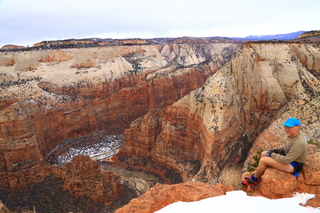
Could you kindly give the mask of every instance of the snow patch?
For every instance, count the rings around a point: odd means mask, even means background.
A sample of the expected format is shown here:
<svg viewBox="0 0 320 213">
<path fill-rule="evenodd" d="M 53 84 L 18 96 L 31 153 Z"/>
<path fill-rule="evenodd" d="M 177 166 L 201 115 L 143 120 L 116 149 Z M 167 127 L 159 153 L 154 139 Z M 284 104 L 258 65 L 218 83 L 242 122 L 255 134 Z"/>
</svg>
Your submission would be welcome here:
<svg viewBox="0 0 320 213">
<path fill-rule="evenodd" d="M 301 194 L 297 193 L 293 195 L 295 196 L 290 198 L 274 199 L 269 199 L 262 197 L 257 197 L 249 196 L 243 191 L 233 191 L 231 192 L 227 192 L 226 195 L 219 196 L 205 199 L 199 201 L 191 202 L 182 202 L 180 201 L 169 205 L 160 210 L 156 211 L 156 213 L 192 213 L 196 212 L 207 213 L 217 212 L 230 213 L 246 213 L 252 211 L 262 213 L 282 213 L 286 212 L 295 213 L 320 213 L 320 208 L 304 207 L 299 204 L 305 204 L 308 200 L 313 198 L 316 195 L 303 193 Z"/>
<path fill-rule="evenodd" d="M 99 142 L 91 145 L 79 147 L 72 148 L 72 147 L 68 148 L 67 152 L 63 155 L 58 156 L 56 162 L 55 166 L 61 166 L 68 162 L 70 162 L 74 156 L 79 155 L 88 156 L 94 160 L 99 160 L 109 158 L 115 155 L 118 151 L 123 145 L 123 134 L 116 134 L 114 135 L 107 135 L 102 138 Z"/>
</svg>

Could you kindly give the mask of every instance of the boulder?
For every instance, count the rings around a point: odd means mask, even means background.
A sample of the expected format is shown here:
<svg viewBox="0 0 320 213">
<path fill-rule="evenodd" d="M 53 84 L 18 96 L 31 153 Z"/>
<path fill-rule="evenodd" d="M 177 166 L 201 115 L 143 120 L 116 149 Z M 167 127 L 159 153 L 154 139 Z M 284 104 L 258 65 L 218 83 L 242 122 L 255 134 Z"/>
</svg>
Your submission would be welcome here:
<svg viewBox="0 0 320 213">
<path fill-rule="evenodd" d="M 292 196 L 294 192 L 298 185 L 298 183 L 297 179 L 293 174 L 289 174 L 275 169 L 269 168 L 269 170 L 268 168 L 263 176 L 263 180 L 260 186 L 259 192 L 260 191 L 261 192 L 263 196 L 270 198 L 275 198 L 288 197 Z"/>
</svg>

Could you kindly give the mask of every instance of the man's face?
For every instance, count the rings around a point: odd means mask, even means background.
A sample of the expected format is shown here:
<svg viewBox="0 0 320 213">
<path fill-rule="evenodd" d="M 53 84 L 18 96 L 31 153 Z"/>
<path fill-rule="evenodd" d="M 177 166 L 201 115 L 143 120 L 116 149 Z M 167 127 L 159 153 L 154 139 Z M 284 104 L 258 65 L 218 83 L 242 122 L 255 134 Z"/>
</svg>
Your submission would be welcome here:
<svg viewBox="0 0 320 213">
<path fill-rule="evenodd" d="M 294 137 L 299 134 L 300 130 L 300 126 L 289 127 L 285 126 L 285 131 L 289 138 L 290 137 Z"/>
</svg>

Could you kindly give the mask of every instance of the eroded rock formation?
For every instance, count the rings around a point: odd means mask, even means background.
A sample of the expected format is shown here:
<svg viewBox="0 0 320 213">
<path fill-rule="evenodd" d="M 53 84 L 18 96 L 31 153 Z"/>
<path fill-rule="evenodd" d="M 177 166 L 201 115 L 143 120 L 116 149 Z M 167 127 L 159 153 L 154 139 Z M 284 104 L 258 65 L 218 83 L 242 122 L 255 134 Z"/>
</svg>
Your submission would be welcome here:
<svg viewBox="0 0 320 213">
<path fill-rule="evenodd" d="M 318 45 L 289 43 L 285 44 L 255 43 L 247 43 L 235 55 L 232 60 L 225 65 L 214 75 L 209 78 L 202 87 L 191 92 L 173 104 L 160 111 L 152 111 L 132 123 L 130 129 L 126 130 L 124 147 L 118 155 L 148 158 L 169 168 L 184 181 L 193 180 L 211 183 L 216 182 L 218 176 L 222 169 L 228 166 L 241 166 L 245 160 L 251 147 L 259 135 L 277 119 L 281 117 L 277 124 L 281 129 L 280 124 L 287 116 L 294 116 L 298 117 L 304 114 L 309 115 L 304 117 L 303 122 L 314 127 L 308 129 L 308 137 L 316 139 L 319 135 L 317 128 L 319 124 L 319 117 L 316 113 L 319 105 L 318 97 L 320 91 L 319 70 L 320 58 Z M 291 113 L 288 109 L 292 109 L 296 113 Z M 125 162 L 130 164 L 130 160 Z M 199 169 L 195 173 L 195 168 Z"/>
<path fill-rule="evenodd" d="M 123 195 L 123 186 L 120 182 L 120 178 L 112 172 L 104 171 L 100 170 L 98 162 L 91 160 L 89 156 L 75 156 L 71 162 L 64 165 L 61 169 L 57 168 L 53 169 L 54 176 L 61 177 L 64 182 L 64 187 L 69 190 L 72 195 L 79 197 L 85 196 L 90 197 L 93 201 L 98 202 L 109 203 L 122 195 Z"/>
<path fill-rule="evenodd" d="M 2 177 L 10 177 L 5 173 L 10 172 L 10 176 L 14 175 L 15 168 L 19 167 L 19 176 L 23 173 L 21 169 L 36 165 L 42 160 L 62 141 L 102 131 L 106 134 L 121 133 L 135 119 L 143 115 L 151 108 L 162 108 L 174 102 L 202 84 L 206 78 L 221 68 L 237 50 L 241 44 L 209 42 L 199 44 L 167 44 L 131 46 L 118 46 L 94 48 L 66 49 L 51 49 L 31 51 L 12 52 L 8 51 L 0 53 L 1 76 L 0 105 L 0 173 Z M 2 178 L 2 186 L 15 187 L 22 186 L 23 182 L 14 184 L 10 179 Z"/>
</svg>

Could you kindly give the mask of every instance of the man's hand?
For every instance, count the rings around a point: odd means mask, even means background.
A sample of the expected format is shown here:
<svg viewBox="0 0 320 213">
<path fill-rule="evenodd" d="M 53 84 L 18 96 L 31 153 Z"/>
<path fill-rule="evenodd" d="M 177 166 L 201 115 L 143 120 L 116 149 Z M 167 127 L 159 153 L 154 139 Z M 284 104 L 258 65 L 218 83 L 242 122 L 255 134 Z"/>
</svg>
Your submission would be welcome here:
<svg viewBox="0 0 320 213">
<path fill-rule="evenodd" d="M 268 150 L 268 152 L 273 153 L 278 153 L 278 148 L 274 148 L 276 149 Z"/>
</svg>

